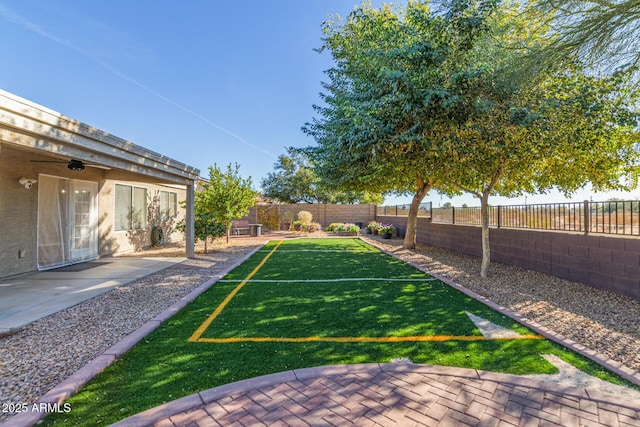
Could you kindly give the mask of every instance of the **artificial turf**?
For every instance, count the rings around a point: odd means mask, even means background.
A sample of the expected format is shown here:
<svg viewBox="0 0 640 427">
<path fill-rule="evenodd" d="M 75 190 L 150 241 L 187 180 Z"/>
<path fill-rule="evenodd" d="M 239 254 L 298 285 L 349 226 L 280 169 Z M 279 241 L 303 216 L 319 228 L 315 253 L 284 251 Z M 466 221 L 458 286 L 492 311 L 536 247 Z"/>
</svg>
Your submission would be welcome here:
<svg viewBox="0 0 640 427">
<path fill-rule="evenodd" d="M 153 332 L 70 399 L 73 410 L 67 414 L 53 414 L 45 419 L 45 425 L 91 425 L 111 423 L 160 404 L 219 385 L 266 374 L 307 367 L 337 364 L 387 362 L 395 358 L 407 358 L 416 363 L 454 366 L 516 374 L 556 373 L 556 368 L 539 355 L 555 354 L 583 371 L 617 383 L 623 382 L 598 365 L 544 339 L 485 340 L 465 311 L 523 335 L 536 335 L 532 331 L 443 283 L 357 239 L 300 239 L 281 242 L 271 242 Z M 441 341 L 423 341 L 435 336 L 452 338 Z M 467 341 L 456 337 L 472 337 L 478 341 Z M 399 336 L 407 341 L 392 341 Z"/>
</svg>

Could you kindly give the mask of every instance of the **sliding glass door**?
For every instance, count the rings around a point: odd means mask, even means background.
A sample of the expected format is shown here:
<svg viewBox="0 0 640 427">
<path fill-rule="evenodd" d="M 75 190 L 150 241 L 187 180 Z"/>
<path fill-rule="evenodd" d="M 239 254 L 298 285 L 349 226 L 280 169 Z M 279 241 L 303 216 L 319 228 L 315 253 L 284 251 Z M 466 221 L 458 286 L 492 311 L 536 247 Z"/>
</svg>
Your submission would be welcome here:
<svg viewBox="0 0 640 427">
<path fill-rule="evenodd" d="M 98 238 L 97 201 L 98 183 L 92 182 L 40 175 L 38 189 L 38 269 L 46 269 L 98 258 Z"/>
</svg>

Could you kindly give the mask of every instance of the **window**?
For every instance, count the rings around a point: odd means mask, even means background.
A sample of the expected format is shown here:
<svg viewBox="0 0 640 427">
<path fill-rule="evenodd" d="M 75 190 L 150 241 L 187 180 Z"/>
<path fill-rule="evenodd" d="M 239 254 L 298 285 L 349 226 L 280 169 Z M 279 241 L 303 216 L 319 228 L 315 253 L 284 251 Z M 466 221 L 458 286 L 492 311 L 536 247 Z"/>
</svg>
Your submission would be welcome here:
<svg viewBox="0 0 640 427">
<path fill-rule="evenodd" d="M 163 220 L 167 220 L 171 218 L 175 218 L 177 215 L 177 193 L 164 191 L 160 191 L 159 194 L 160 209 L 161 215 Z"/>
<path fill-rule="evenodd" d="M 118 231 L 139 229 L 143 229 L 147 227 L 147 188 L 135 187 L 127 185 L 116 184 L 115 189 L 115 230 Z"/>
</svg>

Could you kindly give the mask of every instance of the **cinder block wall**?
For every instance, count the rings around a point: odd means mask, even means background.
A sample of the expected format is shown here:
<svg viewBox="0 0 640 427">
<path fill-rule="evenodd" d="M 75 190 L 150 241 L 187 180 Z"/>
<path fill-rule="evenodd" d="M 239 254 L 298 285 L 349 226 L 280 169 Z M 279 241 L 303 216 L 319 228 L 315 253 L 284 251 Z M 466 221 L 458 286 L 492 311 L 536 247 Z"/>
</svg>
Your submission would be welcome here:
<svg viewBox="0 0 640 427">
<path fill-rule="evenodd" d="M 577 233 L 536 230 L 507 229 L 490 228 L 491 253 L 492 261 L 518 266 L 573 281 L 584 283 L 593 287 L 640 299 L 640 238 L 602 235 L 585 235 Z M 482 256 L 481 227 L 435 223 L 431 223 L 429 219 L 419 218 L 416 238 L 418 243 L 434 246 L 474 256 Z M 401 236 L 405 234 L 407 217 L 378 216 L 377 221 L 395 224 Z"/>
<path fill-rule="evenodd" d="M 361 223 L 364 227 L 371 221 L 375 220 L 376 212 L 376 205 L 370 204 L 286 204 L 282 205 L 274 205 L 281 219 L 284 213 L 288 211 L 294 213 L 294 221 L 297 220 L 298 211 L 309 211 L 313 216 L 313 221 L 321 224 L 323 228 L 334 222 Z M 256 207 L 252 207 L 249 214 L 244 218 L 253 223 L 258 223 Z"/>
</svg>

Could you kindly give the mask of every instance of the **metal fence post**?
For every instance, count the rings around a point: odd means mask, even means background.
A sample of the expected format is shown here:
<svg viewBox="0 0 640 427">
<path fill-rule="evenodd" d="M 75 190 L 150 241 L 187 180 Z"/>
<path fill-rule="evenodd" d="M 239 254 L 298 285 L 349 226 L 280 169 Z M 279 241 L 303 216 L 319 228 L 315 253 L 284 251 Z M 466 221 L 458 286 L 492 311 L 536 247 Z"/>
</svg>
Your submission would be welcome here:
<svg viewBox="0 0 640 427">
<path fill-rule="evenodd" d="M 589 200 L 585 200 L 583 203 L 584 207 L 584 233 L 586 236 L 589 232 L 590 222 L 590 205 Z"/>
<path fill-rule="evenodd" d="M 455 224 L 455 206 L 452 206 L 452 224 Z"/>
<path fill-rule="evenodd" d="M 501 222 L 502 211 L 501 207 L 503 206 L 499 205 L 497 207 L 497 228 L 500 228 L 501 226 L 502 220 Z"/>
</svg>

